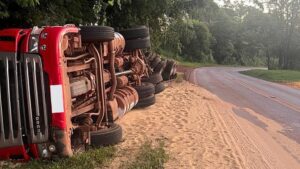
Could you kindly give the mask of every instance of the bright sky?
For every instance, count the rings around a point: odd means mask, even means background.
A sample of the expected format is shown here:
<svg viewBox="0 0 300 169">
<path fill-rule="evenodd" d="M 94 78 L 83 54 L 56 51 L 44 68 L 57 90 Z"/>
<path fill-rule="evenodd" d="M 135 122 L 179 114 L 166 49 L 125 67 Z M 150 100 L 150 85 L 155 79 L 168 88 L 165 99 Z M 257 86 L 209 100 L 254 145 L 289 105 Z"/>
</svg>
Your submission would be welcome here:
<svg viewBox="0 0 300 169">
<path fill-rule="evenodd" d="M 247 5 L 252 5 L 254 4 L 248 1 L 250 0 L 231 0 L 231 2 L 237 1 L 242 2 L 243 2 Z M 215 2 L 221 6 L 225 5 L 224 4 L 224 1 L 222 0 L 214 0 Z"/>
<path fill-rule="evenodd" d="M 215 2 L 221 6 L 225 5 L 223 4 L 225 3 L 221 0 L 214 0 Z"/>
</svg>

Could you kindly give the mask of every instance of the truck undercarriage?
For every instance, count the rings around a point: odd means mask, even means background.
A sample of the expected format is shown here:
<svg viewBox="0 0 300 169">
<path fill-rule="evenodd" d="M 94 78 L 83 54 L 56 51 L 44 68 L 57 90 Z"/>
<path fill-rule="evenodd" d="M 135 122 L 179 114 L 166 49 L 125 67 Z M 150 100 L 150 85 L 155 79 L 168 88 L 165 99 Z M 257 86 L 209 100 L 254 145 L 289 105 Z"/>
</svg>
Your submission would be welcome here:
<svg viewBox="0 0 300 169">
<path fill-rule="evenodd" d="M 162 91 L 163 80 L 167 80 L 176 76 L 176 64 L 166 64 L 172 61 L 159 61 L 149 53 L 145 55 L 142 49 L 150 48 L 149 30 L 145 27 L 124 30 L 122 35 L 110 27 L 100 26 L 89 26 L 77 27 L 71 25 L 51 26 L 42 28 L 24 29 L 10 29 L 0 30 L 0 155 L 0 159 L 16 159 L 27 160 L 31 158 L 50 158 L 54 156 L 72 156 L 74 152 L 84 150 L 86 146 L 104 146 L 118 143 L 122 138 L 122 128 L 115 121 L 133 108 L 149 106 L 155 103 L 155 93 Z M 165 79 L 162 78 L 163 70 L 169 66 L 171 70 L 167 70 Z"/>
</svg>

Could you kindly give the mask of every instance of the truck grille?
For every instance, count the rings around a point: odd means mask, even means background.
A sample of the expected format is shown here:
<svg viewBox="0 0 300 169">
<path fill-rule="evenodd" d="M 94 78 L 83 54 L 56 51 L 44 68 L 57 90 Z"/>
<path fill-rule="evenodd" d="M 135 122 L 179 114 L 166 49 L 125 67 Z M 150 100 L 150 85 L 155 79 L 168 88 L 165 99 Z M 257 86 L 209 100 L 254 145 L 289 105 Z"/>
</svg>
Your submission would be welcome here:
<svg viewBox="0 0 300 169">
<path fill-rule="evenodd" d="M 16 146 L 19 146 L 24 144 L 39 143 L 45 142 L 48 138 L 48 121 L 45 97 L 45 91 L 42 64 L 39 55 L 27 54 L 22 55 L 19 62 L 15 53 L 6 53 L 0 52 L 0 126 L 0 148 Z"/>
<path fill-rule="evenodd" d="M 40 143 L 44 142 L 48 140 L 48 116 L 46 104 L 45 91 L 45 86 L 44 81 L 42 64 L 40 56 L 35 54 L 24 54 L 23 58 L 24 62 L 24 69 L 25 77 L 24 75 L 25 85 L 25 111 L 27 116 L 26 118 L 27 126 L 26 131 L 30 143 Z"/>
<path fill-rule="evenodd" d="M 22 136 L 21 115 L 20 111 L 19 96 L 18 80 L 20 79 L 18 77 L 16 57 L 14 54 L 6 53 L 0 53 L 0 78 L 1 76 L 0 83 L 0 148 L 5 147 L 23 145 Z"/>
</svg>

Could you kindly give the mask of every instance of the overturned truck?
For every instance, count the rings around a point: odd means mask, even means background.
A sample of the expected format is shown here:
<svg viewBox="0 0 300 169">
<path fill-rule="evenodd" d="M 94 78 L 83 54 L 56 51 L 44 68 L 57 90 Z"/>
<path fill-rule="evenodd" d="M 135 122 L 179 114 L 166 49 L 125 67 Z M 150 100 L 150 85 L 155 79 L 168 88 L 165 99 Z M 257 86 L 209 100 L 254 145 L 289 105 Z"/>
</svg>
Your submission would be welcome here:
<svg viewBox="0 0 300 169">
<path fill-rule="evenodd" d="M 163 60 L 155 54 L 143 50 L 150 47 L 149 28 L 142 26 L 117 32 L 111 27 L 99 26 L 89 26 L 77 27 L 73 25 L 49 26 L 41 28 L 23 29 L 8 29 L 0 30 L 0 156 L 1 160 L 13 159 L 28 160 L 34 158 L 50 158 L 54 156 L 60 156 L 67 157 L 72 156 L 75 152 L 84 150 L 88 145 L 97 146 L 111 145 L 119 142 L 122 137 L 122 128 L 115 121 L 133 108 L 150 106 L 155 103 L 155 94 L 164 90 L 164 81 L 176 78 L 176 62 L 169 60 Z"/>
</svg>

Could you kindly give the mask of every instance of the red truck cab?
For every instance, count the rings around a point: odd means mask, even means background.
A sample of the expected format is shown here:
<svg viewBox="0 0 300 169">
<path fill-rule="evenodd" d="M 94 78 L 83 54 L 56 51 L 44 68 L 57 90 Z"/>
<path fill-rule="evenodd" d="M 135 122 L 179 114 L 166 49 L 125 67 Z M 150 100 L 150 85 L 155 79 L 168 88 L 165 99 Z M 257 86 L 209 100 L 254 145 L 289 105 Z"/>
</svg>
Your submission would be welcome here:
<svg viewBox="0 0 300 169">
<path fill-rule="evenodd" d="M 175 68 L 173 62 L 166 66 L 166 61 L 160 61 L 160 58 L 152 59 L 151 68 L 147 61 L 142 49 L 150 47 L 149 29 L 143 26 L 122 31 L 125 38 L 111 27 L 101 26 L 87 26 L 77 27 L 73 25 L 47 26 L 42 28 L 22 29 L 8 29 L 0 30 L 0 160 L 17 159 L 26 161 L 32 158 L 50 158 L 54 156 L 70 157 L 76 151 L 91 145 L 96 146 L 111 145 L 120 142 L 122 138 L 122 128 L 115 121 L 136 106 L 141 107 L 152 106 L 155 102 L 155 94 L 162 91 L 164 87 L 162 74 L 164 67 L 168 68 L 167 73 L 169 78 Z"/>
</svg>

